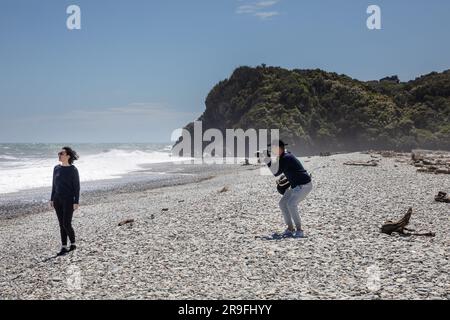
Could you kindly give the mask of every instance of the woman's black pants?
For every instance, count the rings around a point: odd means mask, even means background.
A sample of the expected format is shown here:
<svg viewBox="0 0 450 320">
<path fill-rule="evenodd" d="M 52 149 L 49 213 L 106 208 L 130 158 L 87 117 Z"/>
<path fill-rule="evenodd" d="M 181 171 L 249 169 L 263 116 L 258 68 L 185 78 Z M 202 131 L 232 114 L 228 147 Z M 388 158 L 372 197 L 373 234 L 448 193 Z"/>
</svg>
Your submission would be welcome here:
<svg viewBox="0 0 450 320">
<path fill-rule="evenodd" d="M 72 226 L 72 219 L 74 210 L 73 209 L 73 199 L 67 199 L 58 197 L 54 199 L 54 207 L 58 218 L 60 229 L 62 246 L 67 246 L 67 237 L 70 241 L 73 245 L 75 242 L 75 234 L 74 230 Z"/>
</svg>

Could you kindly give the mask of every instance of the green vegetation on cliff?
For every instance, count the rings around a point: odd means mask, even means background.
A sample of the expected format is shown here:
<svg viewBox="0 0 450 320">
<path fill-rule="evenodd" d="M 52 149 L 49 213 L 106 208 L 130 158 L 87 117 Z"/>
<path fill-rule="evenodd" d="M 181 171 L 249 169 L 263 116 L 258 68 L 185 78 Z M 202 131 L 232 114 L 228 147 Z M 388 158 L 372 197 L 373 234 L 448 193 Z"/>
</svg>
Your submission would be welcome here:
<svg viewBox="0 0 450 320">
<path fill-rule="evenodd" d="M 440 73 L 432 73 L 408 82 L 400 82 L 396 76 L 385 78 L 379 81 L 362 82 L 343 75 L 317 70 L 291 70 L 263 65 L 255 68 L 241 67 L 235 70 L 229 79 L 220 82 L 211 90 L 206 100 L 206 110 L 199 120 L 203 122 L 203 129 L 216 128 L 223 130 L 228 129 L 280 129 L 281 136 L 291 144 L 291 148 L 307 153 L 316 153 L 322 151 L 351 151 L 371 149 L 389 149 L 409 151 L 413 148 L 450 149 L 450 70 Z M 186 127 L 192 131 L 192 123 Z"/>
</svg>

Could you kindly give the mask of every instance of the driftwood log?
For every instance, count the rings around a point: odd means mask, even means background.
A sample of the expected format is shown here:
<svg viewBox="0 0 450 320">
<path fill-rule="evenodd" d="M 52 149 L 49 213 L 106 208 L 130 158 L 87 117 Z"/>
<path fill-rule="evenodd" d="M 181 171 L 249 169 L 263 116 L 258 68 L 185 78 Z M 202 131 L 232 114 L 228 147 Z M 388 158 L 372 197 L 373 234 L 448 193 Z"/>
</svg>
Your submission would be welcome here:
<svg viewBox="0 0 450 320">
<path fill-rule="evenodd" d="M 355 161 L 345 162 L 344 165 L 351 166 L 361 166 L 370 167 L 374 167 L 378 166 L 378 161 L 376 160 L 372 160 L 365 162 L 361 162 Z"/>
<path fill-rule="evenodd" d="M 412 215 L 413 209 L 411 208 L 410 207 L 408 211 L 403 218 L 398 221 L 395 222 L 391 220 L 387 221 L 383 224 L 381 228 L 381 232 L 390 235 L 395 232 L 405 236 L 428 236 L 433 237 L 436 235 L 432 232 L 424 233 L 410 233 L 415 231 L 416 230 L 407 228 L 407 226 L 409 223 Z M 404 232 L 409 230 L 409 233 Z"/>
<path fill-rule="evenodd" d="M 400 233 L 401 234 L 405 234 L 404 230 L 411 231 L 413 230 L 407 230 L 406 226 L 408 225 L 412 214 L 412 208 L 409 208 L 409 209 L 405 216 L 400 220 L 396 222 L 392 221 L 393 220 L 386 221 L 383 225 L 381 229 L 382 233 L 386 233 L 386 234 L 390 235 L 394 232 Z"/>
<path fill-rule="evenodd" d="M 383 151 L 378 151 L 372 150 L 367 153 L 367 154 L 374 155 L 378 155 L 385 158 L 410 158 L 412 154 L 408 153 L 403 153 L 392 151 L 387 150 Z"/>
<path fill-rule="evenodd" d="M 450 195 L 444 192 L 439 192 L 438 195 L 435 196 L 435 200 L 439 202 L 450 203 Z"/>
<path fill-rule="evenodd" d="M 416 150 L 413 150 L 411 156 L 412 161 L 414 166 L 418 168 L 417 172 L 427 173 L 442 174 L 450 174 L 450 153 L 443 151 Z"/>
<path fill-rule="evenodd" d="M 128 220 L 121 221 L 118 225 L 118 226 L 122 226 L 127 224 L 131 224 L 134 223 L 134 219 L 126 219 Z"/>
</svg>

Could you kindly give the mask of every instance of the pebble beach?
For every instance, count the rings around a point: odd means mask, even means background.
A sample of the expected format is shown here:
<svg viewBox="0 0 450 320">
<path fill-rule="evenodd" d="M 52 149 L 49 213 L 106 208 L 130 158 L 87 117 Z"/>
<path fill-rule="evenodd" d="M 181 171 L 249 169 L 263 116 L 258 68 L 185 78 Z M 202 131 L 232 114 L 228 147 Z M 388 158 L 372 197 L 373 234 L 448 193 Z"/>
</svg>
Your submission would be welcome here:
<svg viewBox="0 0 450 320">
<path fill-rule="evenodd" d="M 344 166 L 347 161 L 370 161 L 370 154 L 353 153 L 318 157 L 301 158 L 306 168 L 313 171 L 313 190 L 299 207 L 306 238 L 269 241 L 262 238 L 285 229 L 278 203 L 280 196 L 275 189 L 275 178 L 259 165 L 236 166 L 190 183 L 157 188 L 106 193 L 81 206 L 75 214 L 73 223 L 77 236 L 77 250 L 62 257 L 53 257 L 59 251 L 59 230 L 55 213 L 51 210 L 0 220 L 0 299 L 288 299 L 365 299 L 431 299 L 450 300 L 449 258 L 450 238 L 450 204 L 436 202 L 433 197 L 440 191 L 450 192 L 450 175 L 420 173 L 412 166 L 392 158 L 379 157 L 379 165 L 372 167 Z M 381 234 L 380 227 L 384 221 L 400 219 L 411 206 L 413 210 L 410 227 L 419 231 L 436 233 L 435 237 L 403 236 Z M 130 219 L 135 221 L 119 226 L 119 222 Z"/>
</svg>

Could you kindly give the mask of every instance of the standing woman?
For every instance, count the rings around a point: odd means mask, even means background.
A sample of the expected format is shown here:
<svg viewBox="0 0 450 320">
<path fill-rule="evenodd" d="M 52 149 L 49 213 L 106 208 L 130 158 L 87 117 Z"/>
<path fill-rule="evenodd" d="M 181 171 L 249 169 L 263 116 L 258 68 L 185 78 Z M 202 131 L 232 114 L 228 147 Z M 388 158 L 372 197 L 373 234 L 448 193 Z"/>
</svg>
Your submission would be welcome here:
<svg viewBox="0 0 450 320">
<path fill-rule="evenodd" d="M 72 223 L 73 212 L 79 208 L 80 183 L 78 170 L 73 164 L 74 161 L 79 159 L 77 153 L 69 147 L 63 147 L 58 154 L 60 165 L 55 166 L 53 174 L 53 183 L 50 204 L 55 209 L 59 223 L 61 236 L 62 247 L 57 256 L 61 256 L 76 249 L 75 240 L 75 234 Z M 67 245 L 67 238 L 69 238 L 71 244 L 69 249 Z"/>
</svg>

